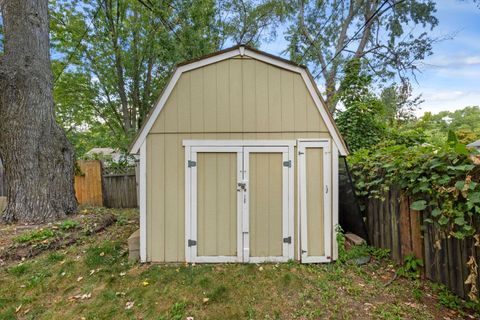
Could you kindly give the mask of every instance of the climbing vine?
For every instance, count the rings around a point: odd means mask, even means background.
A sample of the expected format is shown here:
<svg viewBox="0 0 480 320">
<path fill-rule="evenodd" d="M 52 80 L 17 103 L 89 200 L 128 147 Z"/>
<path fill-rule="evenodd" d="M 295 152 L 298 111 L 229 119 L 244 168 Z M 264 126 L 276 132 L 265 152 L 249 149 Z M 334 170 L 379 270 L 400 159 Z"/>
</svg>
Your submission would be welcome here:
<svg viewBox="0 0 480 320">
<path fill-rule="evenodd" d="M 480 217 L 480 157 L 477 151 L 467 149 L 465 145 L 458 142 L 452 133 L 444 145 L 433 145 L 427 144 L 410 146 L 398 145 L 358 151 L 348 158 L 355 181 L 357 195 L 364 198 L 382 198 L 384 194 L 391 186 L 397 186 L 413 199 L 411 209 L 421 211 L 428 208 L 431 213 L 424 221 L 434 223 L 449 236 L 461 239 L 475 235 L 475 220 Z"/>
</svg>

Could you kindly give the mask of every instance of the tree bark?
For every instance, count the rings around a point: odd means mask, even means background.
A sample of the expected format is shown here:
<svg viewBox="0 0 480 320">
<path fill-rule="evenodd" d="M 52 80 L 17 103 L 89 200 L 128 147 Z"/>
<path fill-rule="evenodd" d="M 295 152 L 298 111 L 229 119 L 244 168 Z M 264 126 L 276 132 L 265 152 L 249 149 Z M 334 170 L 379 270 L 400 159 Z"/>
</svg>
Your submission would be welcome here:
<svg viewBox="0 0 480 320">
<path fill-rule="evenodd" d="M 2 216 L 3 220 L 10 222 L 35 223 L 55 220 L 77 211 L 77 205 L 74 189 L 74 151 L 63 131 L 54 120 L 53 79 L 50 62 L 48 0 L 6 0 L 0 2 L 4 25 L 4 55 L 0 67 L 0 155 L 3 161 L 8 187 L 7 191 L 8 205 Z"/>
</svg>

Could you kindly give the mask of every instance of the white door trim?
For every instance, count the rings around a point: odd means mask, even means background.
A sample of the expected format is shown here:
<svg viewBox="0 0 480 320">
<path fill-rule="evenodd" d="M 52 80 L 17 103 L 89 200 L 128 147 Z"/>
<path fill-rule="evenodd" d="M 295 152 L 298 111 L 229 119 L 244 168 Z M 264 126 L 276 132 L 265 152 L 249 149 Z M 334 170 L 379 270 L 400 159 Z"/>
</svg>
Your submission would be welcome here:
<svg viewBox="0 0 480 320">
<path fill-rule="evenodd" d="M 298 180 L 300 229 L 301 229 L 300 235 L 301 259 L 302 263 L 318 263 L 331 261 L 332 241 L 331 210 L 331 165 L 330 141 L 326 139 L 318 140 L 305 139 L 298 141 Z M 308 230 L 307 219 L 308 215 L 307 208 L 307 202 L 306 181 L 307 177 L 306 172 L 306 148 L 323 148 L 323 159 L 324 195 L 324 236 L 325 256 L 312 256 L 308 255 Z"/>
</svg>

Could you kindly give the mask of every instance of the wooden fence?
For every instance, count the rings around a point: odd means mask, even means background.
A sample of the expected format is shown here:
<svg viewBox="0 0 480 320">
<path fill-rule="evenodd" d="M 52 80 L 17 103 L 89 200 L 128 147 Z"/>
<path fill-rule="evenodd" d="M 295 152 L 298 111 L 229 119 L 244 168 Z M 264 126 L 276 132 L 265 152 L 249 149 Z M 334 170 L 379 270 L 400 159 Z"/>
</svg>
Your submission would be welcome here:
<svg viewBox="0 0 480 320">
<path fill-rule="evenodd" d="M 102 176 L 102 163 L 97 160 L 78 160 L 77 162 L 82 174 L 75 176 L 75 189 L 77 200 L 80 205 L 103 206 L 103 199 Z"/>
<path fill-rule="evenodd" d="M 79 160 L 77 161 L 81 174 L 75 176 L 75 191 L 77 200 L 80 205 L 100 206 L 104 206 L 112 208 L 131 208 L 138 207 L 137 183 L 135 169 L 134 167 L 130 167 L 112 170 L 112 168 L 108 168 L 104 169 L 101 162 L 97 160 Z M 6 181 L 4 178 L 4 169 L 0 164 L 0 197 L 6 196 Z M 117 171 L 119 174 L 112 173 Z"/>
<path fill-rule="evenodd" d="M 103 176 L 104 190 L 104 206 L 112 208 L 133 208 L 138 206 L 137 199 L 137 188 L 136 177 L 135 173 L 126 173 L 124 174 L 117 174 L 105 175 Z"/>
<path fill-rule="evenodd" d="M 430 212 L 426 210 L 421 213 L 410 209 L 410 199 L 401 195 L 400 190 L 390 190 L 385 196 L 385 200 L 370 199 L 368 203 L 366 221 L 369 243 L 376 247 L 390 249 L 392 259 L 402 264 L 407 255 L 414 253 L 416 257 L 424 261 L 423 275 L 430 280 L 444 284 L 452 291 L 461 297 L 466 298 L 472 286 L 464 283 L 470 273 L 467 262 L 471 256 L 475 257 L 477 262 L 480 262 L 480 247 L 475 247 L 472 240 L 463 240 L 441 237 L 439 231 L 430 224 L 424 224 L 423 220 L 430 216 Z M 480 287 L 480 283 L 477 278 L 477 287 Z"/>
</svg>

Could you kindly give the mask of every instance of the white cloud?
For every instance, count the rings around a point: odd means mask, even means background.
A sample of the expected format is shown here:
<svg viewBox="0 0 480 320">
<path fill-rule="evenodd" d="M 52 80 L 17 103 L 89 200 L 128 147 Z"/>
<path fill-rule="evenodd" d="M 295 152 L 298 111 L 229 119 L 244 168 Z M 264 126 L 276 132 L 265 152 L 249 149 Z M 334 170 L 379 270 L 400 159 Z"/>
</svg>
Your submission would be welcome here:
<svg viewBox="0 0 480 320">
<path fill-rule="evenodd" d="M 445 90 L 439 90 L 432 88 L 417 88 L 413 91 L 415 95 L 422 94 L 422 97 L 425 101 L 416 112 L 416 116 L 420 116 L 427 112 L 437 113 L 443 111 L 454 111 L 469 106 L 480 105 L 480 90 L 474 91 Z"/>
</svg>

